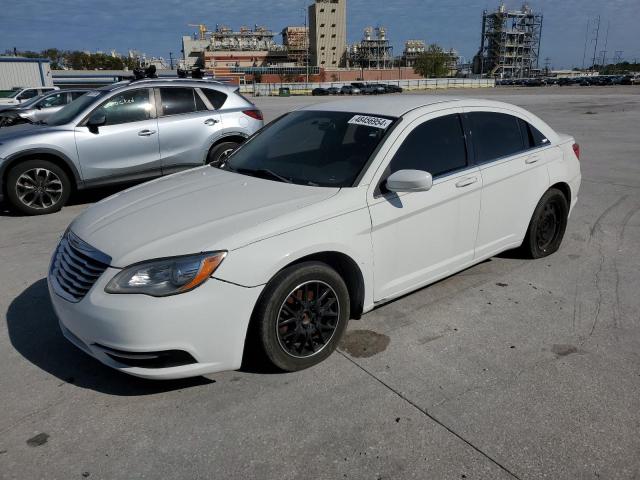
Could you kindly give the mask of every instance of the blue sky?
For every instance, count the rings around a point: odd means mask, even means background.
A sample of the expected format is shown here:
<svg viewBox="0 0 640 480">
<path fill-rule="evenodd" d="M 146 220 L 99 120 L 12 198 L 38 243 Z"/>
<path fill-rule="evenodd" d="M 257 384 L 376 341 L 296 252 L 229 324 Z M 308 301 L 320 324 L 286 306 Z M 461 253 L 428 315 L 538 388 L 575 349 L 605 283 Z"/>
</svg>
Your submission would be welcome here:
<svg viewBox="0 0 640 480">
<path fill-rule="evenodd" d="M 152 55 L 168 57 L 168 51 L 179 56 L 181 36 L 195 31 L 188 23 L 205 23 L 212 29 L 217 23 L 236 27 L 258 23 L 279 32 L 286 25 L 303 24 L 305 7 L 311 0 L 154 0 L 148 1 L 102 0 L 98 1 L 78 0 L 47 1 L 43 0 L 0 0 L 0 47 L 0 51 L 11 48 L 39 50 L 49 47 L 86 50 L 117 50 L 124 53 L 131 47 Z M 362 29 L 368 25 L 384 25 L 398 55 L 406 39 L 421 39 L 457 49 L 461 55 L 470 59 L 477 50 L 479 43 L 482 9 L 497 7 L 499 0 L 406 0 L 402 1 L 374 0 L 348 0 L 348 39 L 350 43 L 360 40 Z M 608 56 L 612 57 L 615 50 L 622 50 L 624 59 L 640 58 L 640 37 L 637 24 L 640 17 L 640 0 L 532 0 L 529 5 L 544 14 L 541 58 L 549 57 L 554 68 L 582 65 L 587 19 L 601 15 L 601 34 L 598 52 L 604 48 L 604 38 L 609 20 Z M 507 0 L 507 7 L 519 7 L 521 2 Z M 594 55 L 592 43 L 587 57 Z"/>
</svg>

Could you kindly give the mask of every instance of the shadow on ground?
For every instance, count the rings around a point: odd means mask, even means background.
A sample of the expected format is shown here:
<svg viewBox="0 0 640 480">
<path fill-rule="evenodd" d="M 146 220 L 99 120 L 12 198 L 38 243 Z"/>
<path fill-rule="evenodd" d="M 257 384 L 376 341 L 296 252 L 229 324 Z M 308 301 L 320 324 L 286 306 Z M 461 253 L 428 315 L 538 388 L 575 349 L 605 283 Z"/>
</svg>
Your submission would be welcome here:
<svg viewBox="0 0 640 480">
<path fill-rule="evenodd" d="M 63 337 L 50 301 L 45 278 L 33 284 L 24 291 L 10 304 L 7 314 L 7 324 L 10 341 L 16 350 L 34 365 L 66 382 L 107 394 L 123 396 L 148 395 L 213 383 L 215 381 L 200 377 L 182 380 L 164 381 L 145 380 L 118 372 L 102 364 L 78 349 Z"/>
</svg>

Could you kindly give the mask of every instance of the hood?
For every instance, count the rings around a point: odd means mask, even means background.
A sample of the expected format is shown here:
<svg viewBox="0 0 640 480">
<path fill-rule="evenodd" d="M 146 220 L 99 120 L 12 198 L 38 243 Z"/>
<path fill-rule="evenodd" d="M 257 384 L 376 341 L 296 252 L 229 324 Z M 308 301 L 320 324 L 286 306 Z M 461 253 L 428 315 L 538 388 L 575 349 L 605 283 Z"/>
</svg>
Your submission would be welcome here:
<svg viewBox="0 0 640 480">
<path fill-rule="evenodd" d="M 19 105 L 19 102 L 13 98 L 0 98 L 0 106 L 4 106 L 8 105 L 12 106 L 13 105 Z"/>
<path fill-rule="evenodd" d="M 42 135 L 40 134 L 61 130 L 61 127 L 49 126 L 45 124 L 38 124 L 26 123 L 24 124 L 20 124 L 4 128 L 0 132 L 0 143 L 15 139 L 23 139 L 32 135 Z"/>
<path fill-rule="evenodd" d="M 232 250 L 301 226 L 313 222 L 314 218 L 299 215 L 301 210 L 324 201 L 336 194 L 340 189 L 295 185 L 252 177 L 205 166 L 158 179 L 119 193 L 90 207 L 72 223 L 71 228 L 81 239 L 110 256 L 114 267 L 123 267 L 143 260 L 215 250 Z"/>
</svg>

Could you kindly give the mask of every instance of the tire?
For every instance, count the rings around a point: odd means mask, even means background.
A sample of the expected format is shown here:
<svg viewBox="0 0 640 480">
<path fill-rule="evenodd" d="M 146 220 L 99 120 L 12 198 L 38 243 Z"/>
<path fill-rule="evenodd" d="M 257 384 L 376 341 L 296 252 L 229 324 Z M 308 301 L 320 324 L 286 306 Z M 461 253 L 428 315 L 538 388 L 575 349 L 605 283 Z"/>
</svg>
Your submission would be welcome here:
<svg viewBox="0 0 640 480">
<path fill-rule="evenodd" d="M 526 256 L 530 258 L 536 259 L 545 257 L 554 253 L 559 249 L 565 233 L 567 224 L 569 209 L 567 201 L 563 193 L 559 190 L 552 188 L 543 195 L 535 209 L 533 214 L 521 249 Z"/>
<path fill-rule="evenodd" d="M 227 156 L 240 146 L 238 142 L 228 141 L 227 142 L 223 142 L 216 145 L 211 148 L 208 154 L 206 163 L 215 166 L 219 166 Z"/>
<path fill-rule="evenodd" d="M 306 369 L 323 361 L 335 350 L 346 328 L 350 315 L 350 303 L 348 290 L 342 277 L 332 268 L 322 262 L 307 262 L 285 268 L 269 282 L 256 308 L 255 315 L 257 340 L 267 359 L 279 369 L 290 372 Z M 322 298 L 319 309 L 314 302 L 315 298 Z M 307 306 L 301 303 L 307 296 Z"/>
<path fill-rule="evenodd" d="M 19 163 L 8 170 L 6 185 L 6 194 L 11 206 L 21 213 L 28 215 L 42 215 L 59 211 L 66 203 L 71 192 L 71 183 L 68 175 L 63 169 L 54 163 L 46 160 L 34 159 Z"/>
</svg>

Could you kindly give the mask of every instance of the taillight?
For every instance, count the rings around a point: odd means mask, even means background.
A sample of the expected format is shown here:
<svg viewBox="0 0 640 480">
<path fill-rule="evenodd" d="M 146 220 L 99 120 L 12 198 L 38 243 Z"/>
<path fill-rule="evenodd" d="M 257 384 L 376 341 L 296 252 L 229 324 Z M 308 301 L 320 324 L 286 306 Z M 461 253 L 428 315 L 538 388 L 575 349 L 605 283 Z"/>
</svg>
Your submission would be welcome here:
<svg viewBox="0 0 640 480">
<path fill-rule="evenodd" d="M 579 160 L 580 158 L 580 148 L 579 144 L 575 143 L 572 146 L 574 153 Z"/>
<path fill-rule="evenodd" d="M 257 120 L 263 120 L 263 115 L 261 111 L 257 109 L 252 109 L 250 110 L 244 110 L 243 112 L 244 114 Z"/>
</svg>

